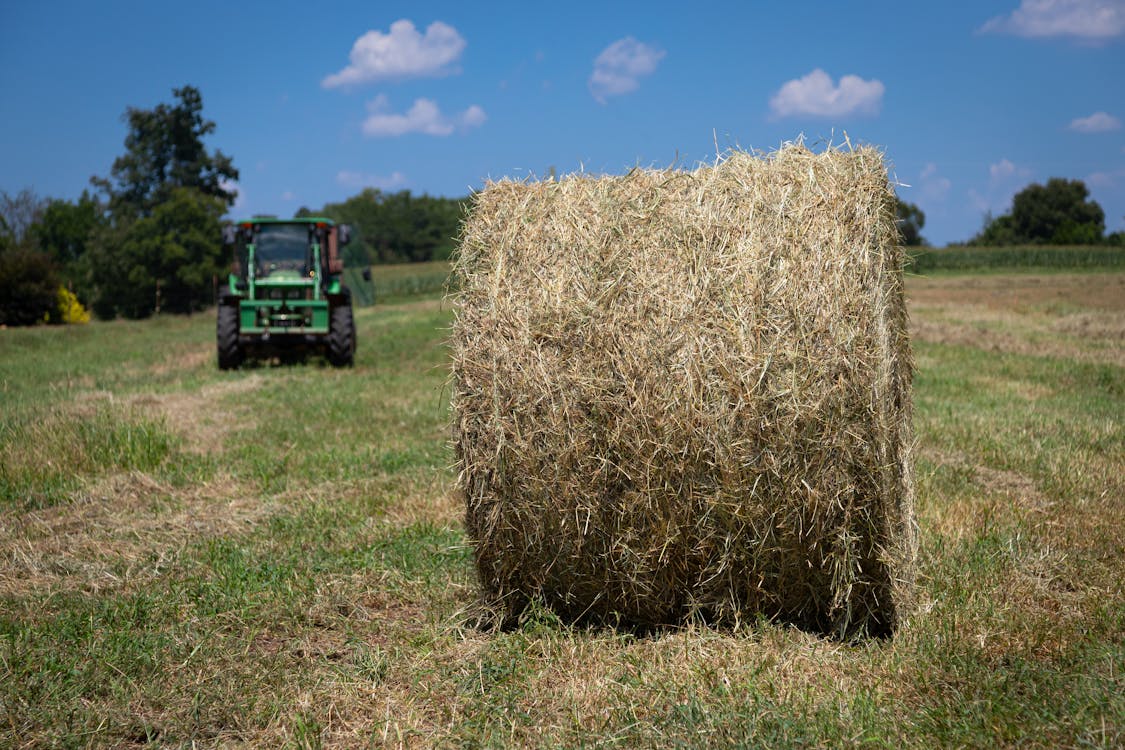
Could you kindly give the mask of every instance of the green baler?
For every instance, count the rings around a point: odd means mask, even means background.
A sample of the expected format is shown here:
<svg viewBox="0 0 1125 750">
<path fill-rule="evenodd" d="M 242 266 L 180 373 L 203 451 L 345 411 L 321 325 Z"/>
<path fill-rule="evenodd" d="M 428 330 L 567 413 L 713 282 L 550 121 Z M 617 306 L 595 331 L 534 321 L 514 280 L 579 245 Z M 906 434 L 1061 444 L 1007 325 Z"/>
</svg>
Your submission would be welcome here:
<svg viewBox="0 0 1125 750">
<path fill-rule="evenodd" d="M 270 217 L 257 217 L 224 227 L 223 242 L 233 249 L 234 261 L 229 281 L 220 298 L 217 314 L 217 348 L 219 369 L 237 368 L 246 358 L 293 357 L 312 352 L 325 355 L 332 365 L 340 367 L 353 364 L 356 341 L 350 290 L 341 281 L 343 266 L 340 248 L 350 240 L 350 228 L 319 216 L 282 220 Z"/>
</svg>

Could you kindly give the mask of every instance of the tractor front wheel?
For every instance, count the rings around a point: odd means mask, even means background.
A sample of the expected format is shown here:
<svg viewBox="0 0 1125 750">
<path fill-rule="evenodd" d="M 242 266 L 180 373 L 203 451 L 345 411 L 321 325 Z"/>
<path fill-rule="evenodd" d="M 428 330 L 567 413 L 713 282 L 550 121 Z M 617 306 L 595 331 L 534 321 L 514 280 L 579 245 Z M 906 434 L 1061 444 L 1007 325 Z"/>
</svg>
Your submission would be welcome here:
<svg viewBox="0 0 1125 750">
<path fill-rule="evenodd" d="M 335 367 L 353 366 L 356 346 L 355 326 L 352 308 L 350 304 L 343 304 L 332 308 L 330 319 L 330 327 L 328 341 L 328 360 Z"/>
<path fill-rule="evenodd" d="M 243 360 L 243 352 L 239 343 L 239 310 L 238 305 L 220 304 L 217 313 L 217 343 L 218 365 L 221 370 L 237 369 Z"/>
</svg>

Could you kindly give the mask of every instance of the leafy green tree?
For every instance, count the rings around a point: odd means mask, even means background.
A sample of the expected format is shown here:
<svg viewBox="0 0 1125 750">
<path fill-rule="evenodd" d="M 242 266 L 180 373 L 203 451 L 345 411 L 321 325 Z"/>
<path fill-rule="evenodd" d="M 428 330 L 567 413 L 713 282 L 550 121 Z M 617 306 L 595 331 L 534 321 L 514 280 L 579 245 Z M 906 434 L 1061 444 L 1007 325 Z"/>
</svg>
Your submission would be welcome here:
<svg viewBox="0 0 1125 750">
<path fill-rule="evenodd" d="M 994 218 L 990 213 L 986 213 L 981 232 L 970 240 L 967 244 L 971 245 L 993 247 L 1026 244 L 1016 233 L 1011 215 L 1005 214 Z"/>
<path fill-rule="evenodd" d="M 337 221 L 351 224 L 355 234 L 347 259 L 364 257 L 379 263 L 426 261 L 448 257 L 454 245 L 464 201 L 426 195 L 414 196 L 409 190 L 387 193 L 375 188 L 366 188 L 358 194 L 341 203 L 326 205 L 321 213 Z"/>
<path fill-rule="evenodd" d="M 1089 192 L 1083 181 L 1060 178 L 1050 178 L 1045 185 L 1033 183 L 1014 196 L 1011 212 L 994 219 L 987 217 L 983 231 L 971 240 L 970 244 L 981 245 L 1051 244 L 1055 245 L 1078 244 L 1098 244 L 1104 242 L 1105 219 L 1103 210 L 1097 202 L 1089 199 Z"/>
<path fill-rule="evenodd" d="M 1118 230 L 1107 235 L 1105 240 L 1106 244 L 1117 246 L 1125 246 L 1125 231 Z"/>
<path fill-rule="evenodd" d="M 87 253 L 90 278 L 96 290 L 93 306 L 99 317 L 142 317 L 154 311 L 191 312 L 210 302 L 212 277 L 223 267 L 219 218 L 233 203 L 235 194 L 224 185 L 239 178 L 230 158 L 218 151 L 211 153 L 202 140 L 215 131 L 215 123 L 202 117 L 202 94 L 192 86 L 173 89 L 177 104 L 161 104 L 150 110 L 128 108 L 125 117 L 130 129 L 125 141 L 126 153 L 115 160 L 109 177 L 91 179 L 108 197 L 108 223 L 95 231 Z"/>
<path fill-rule="evenodd" d="M 96 198 L 86 190 L 76 202 L 54 200 L 49 202 L 38 223 L 32 226 L 31 233 L 38 247 L 50 256 L 59 271 L 64 284 L 76 290 L 80 300 L 89 300 L 92 292 L 89 282 L 89 266 L 86 254 L 87 247 L 94 233 L 106 224 L 104 208 Z"/>
<path fill-rule="evenodd" d="M 896 197 L 896 220 L 902 240 L 902 244 L 906 246 L 920 246 L 927 243 L 921 235 L 921 231 L 925 223 L 925 214 L 916 204 L 906 202 Z"/>
<path fill-rule="evenodd" d="M 64 267 L 80 260 L 84 254 L 91 233 L 104 222 L 103 210 L 97 199 L 86 190 L 75 203 L 63 200 L 53 200 L 48 203 L 39 220 L 30 230 L 40 249 L 49 254 L 55 262 Z"/>
<path fill-rule="evenodd" d="M 121 227 L 111 227 L 97 234 L 88 250 L 92 279 L 99 291 L 94 303 L 95 312 L 102 318 L 111 318 L 117 315 L 133 318 L 146 317 L 155 311 L 181 313 L 197 311 L 213 302 L 213 282 L 226 268 L 226 258 L 218 239 L 221 235 L 221 218 L 226 208 L 222 199 L 193 188 L 174 188 L 165 202 L 156 206 L 152 214 Z"/>
<path fill-rule="evenodd" d="M 218 151 L 210 153 L 203 142 L 204 137 L 214 133 L 216 124 L 202 117 L 202 95 L 191 85 L 172 90 L 179 102 L 175 105 L 161 104 L 150 110 L 128 108 L 124 117 L 130 128 L 125 141 L 126 153 L 114 160 L 109 178 L 92 178 L 91 182 L 109 195 L 109 208 L 115 219 L 132 218 L 151 215 L 155 208 L 170 197 L 172 191 L 181 187 L 193 188 L 204 194 L 222 199 L 227 207 L 233 205 L 236 194 L 223 185 L 237 180 L 239 175 L 230 158 Z"/>
<path fill-rule="evenodd" d="M 1094 201 L 1088 200 L 1089 192 L 1083 181 L 1052 178 L 1044 185 L 1032 184 L 1013 197 L 1012 216 L 1015 231 L 1033 243 L 1056 244 L 1094 244 L 1102 239 L 1105 227 L 1105 217 L 1103 209 Z"/>
</svg>

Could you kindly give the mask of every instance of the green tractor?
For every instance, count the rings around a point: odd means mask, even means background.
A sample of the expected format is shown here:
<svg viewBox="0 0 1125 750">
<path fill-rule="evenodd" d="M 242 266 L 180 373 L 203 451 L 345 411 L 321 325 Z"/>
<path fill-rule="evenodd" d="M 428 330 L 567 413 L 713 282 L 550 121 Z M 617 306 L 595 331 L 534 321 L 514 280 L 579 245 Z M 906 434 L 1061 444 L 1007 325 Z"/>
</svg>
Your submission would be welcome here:
<svg viewBox="0 0 1125 750">
<path fill-rule="evenodd" d="M 219 369 L 236 369 L 248 358 L 278 357 L 282 360 L 306 356 L 309 352 L 325 355 L 332 366 L 341 367 L 353 365 L 356 342 L 351 293 L 342 281 L 343 263 L 339 249 L 350 241 L 350 227 L 319 217 L 285 219 L 258 217 L 223 227 L 223 243 L 233 249 L 234 261 L 228 284 L 220 295 L 217 316 L 217 348 Z M 364 279 L 370 279 L 370 270 L 364 270 Z"/>
</svg>

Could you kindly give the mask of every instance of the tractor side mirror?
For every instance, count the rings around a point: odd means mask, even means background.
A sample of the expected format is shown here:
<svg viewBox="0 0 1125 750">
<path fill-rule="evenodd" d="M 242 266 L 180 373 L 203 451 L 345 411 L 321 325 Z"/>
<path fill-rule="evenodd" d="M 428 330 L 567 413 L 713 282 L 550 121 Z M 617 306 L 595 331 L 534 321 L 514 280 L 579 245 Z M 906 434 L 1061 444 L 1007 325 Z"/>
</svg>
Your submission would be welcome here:
<svg viewBox="0 0 1125 750">
<path fill-rule="evenodd" d="M 236 228 L 232 225 L 227 224 L 222 227 L 222 243 L 227 246 L 235 244 L 237 236 Z"/>
<path fill-rule="evenodd" d="M 338 240 L 340 245 L 346 245 L 350 242 L 351 236 L 351 227 L 347 224 L 342 224 L 338 226 Z"/>
</svg>

